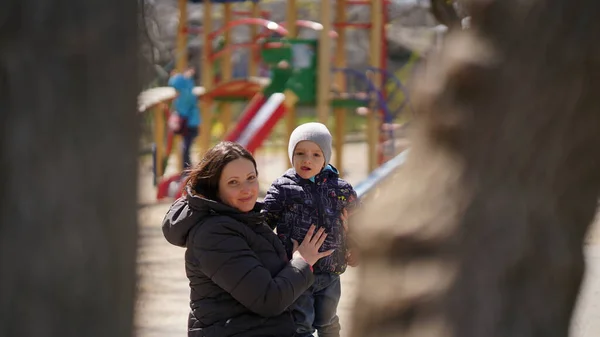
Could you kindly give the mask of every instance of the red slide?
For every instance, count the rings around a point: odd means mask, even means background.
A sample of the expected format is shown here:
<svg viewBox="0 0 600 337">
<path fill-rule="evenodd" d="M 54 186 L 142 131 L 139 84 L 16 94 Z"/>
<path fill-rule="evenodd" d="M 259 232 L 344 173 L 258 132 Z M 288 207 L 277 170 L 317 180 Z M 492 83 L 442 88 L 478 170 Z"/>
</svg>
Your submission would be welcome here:
<svg viewBox="0 0 600 337">
<path fill-rule="evenodd" d="M 267 100 L 261 93 L 255 95 L 252 99 L 233 130 L 223 140 L 238 142 L 249 151 L 253 152 L 258 148 L 267 137 L 272 129 L 283 116 L 285 112 L 284 101 L 286 96 L 281 93 L 272 94 Z M 182 175 L 178 174 L 164 179 L 157 184 L 157 199 L 160 200 L 167 197 L 177 197 L 182 194 L 183 184 Z"/>
<path fill-rule="evenodd" d="M 224 138 L 225 141 L 231 141 L 236 142 L 239 137 L 242 133 L 246 127 L 255 116 L 261 107 L 266 101 L 266 99 L 262 93 L 257 93 L 250 101 L 246 108 L 242 113 L 239 120 L 236 124 L 233 130 L 230 131 Z"/>
<path fill-rule="evenodd" d="M 284 101 L 286 96 L 282 93 L 278 93 L 272 94 L 267 100 L 263 95 L 259 93 L 252 99 L 247 108 L 243 113 L 241 118 L 234 129 L 225 137 L 225 140 L 237 142 L 244 146 L 248 151 L 253 152 L 258 148 L 267 137 L 272 129 L 283 116 L 285 112 Z"/>
</svg>

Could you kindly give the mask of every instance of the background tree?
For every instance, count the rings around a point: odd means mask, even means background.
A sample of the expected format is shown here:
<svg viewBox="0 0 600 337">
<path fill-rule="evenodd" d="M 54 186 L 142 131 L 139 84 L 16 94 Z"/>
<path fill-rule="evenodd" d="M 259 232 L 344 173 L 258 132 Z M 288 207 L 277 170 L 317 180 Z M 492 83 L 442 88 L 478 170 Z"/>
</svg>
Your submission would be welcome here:
<svg viewBox="0 0 600 337">
<path fill-rule="evenodd" d="M 0 335 L 9 337 L 132 336 L 135 285 L 137 146 L 136 98 L 140 88 L 138 84 L 138 40 L 137 5 L 135 1 L 75 0 L 8 0 L 0 3 Z"/>
<path fill-rule="evenodd" d="M 473 0 L 464 2 L 471 17 L 471 29 L 451 31 L 439 55 L 434 57 L 420 76 L 413 100 L 418 116 L 413 134 L 412 148 L 405 166 L 385 185 L 376 201 L 368 205 L 356 234 L 363 239 L 363 256 L 352 336 L 427 336 L 486 337 L 567 336 L 570 320 L 584 271 L 582 245 L 586 231 L 595 214 L 600 188 L 600 76 L 600 46 L 596 37 L 600 32 L 600 2 L 593 0 Z"/>
</svg>

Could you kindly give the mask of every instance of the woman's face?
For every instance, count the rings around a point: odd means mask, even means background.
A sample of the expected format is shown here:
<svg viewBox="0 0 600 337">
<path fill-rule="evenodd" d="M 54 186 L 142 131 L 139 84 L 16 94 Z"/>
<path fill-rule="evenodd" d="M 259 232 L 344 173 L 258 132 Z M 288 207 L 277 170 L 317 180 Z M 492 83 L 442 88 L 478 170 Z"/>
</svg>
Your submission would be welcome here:
<svg viewBox="0 0 600 337">
<path fill-rule="evenodd" d="M 225 204 L 235 208 L 243 212 L 249 212 L 254 208 L 258 195 L 258 183 L 257 174 L 254 165 L 250 160 L 243 158 L 238 158 L 225 165 L 220 177 L 218 195 L 221 201 Z"/>
</svg>

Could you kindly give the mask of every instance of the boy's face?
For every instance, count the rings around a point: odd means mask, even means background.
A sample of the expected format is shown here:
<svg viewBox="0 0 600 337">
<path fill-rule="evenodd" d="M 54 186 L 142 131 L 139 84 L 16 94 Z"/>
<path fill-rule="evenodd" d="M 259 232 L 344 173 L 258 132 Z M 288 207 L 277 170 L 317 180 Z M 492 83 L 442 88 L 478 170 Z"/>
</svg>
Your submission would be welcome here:
<svg viewBox="0 0 600 337">
<path fill-rule="evenodd" d="M 297 144 L 293 154 L 293 165 L 297 174 L 304 179 L 308 179 L 318 174 L 325 167 L 325 159 L 322 151 L 318 145 L 311 141 L 302 141 Z"/>
</svg>

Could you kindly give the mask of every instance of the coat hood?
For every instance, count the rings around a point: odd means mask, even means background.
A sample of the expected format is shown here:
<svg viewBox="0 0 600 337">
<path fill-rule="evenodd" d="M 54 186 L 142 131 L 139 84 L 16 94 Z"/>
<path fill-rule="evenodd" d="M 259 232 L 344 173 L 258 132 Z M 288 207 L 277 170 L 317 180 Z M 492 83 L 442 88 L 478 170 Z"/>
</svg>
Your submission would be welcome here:
<svg viewBox="0 0 600 337">
<path fill-rule="evenodd" d="M 264 219 L 260 212 L 262 208 L 262 203 L 257 202 L 253 210 L 246 213 L 240 211 L 234 208 L 219 202 L 205 198 L 201 195 L 195 194 L 190 187 L 187 187 L 185 195 L 175 201 L 171 206 L 164 219 L 162 226 L 163 234 L 168 242 L 176 246 L 185 247 L 189 233 L 196 225 L 201 225 L 207 219 L 214 216 L 228 216 L 240 222 L 253 226 L 264 223 Z"/>
</svg>

